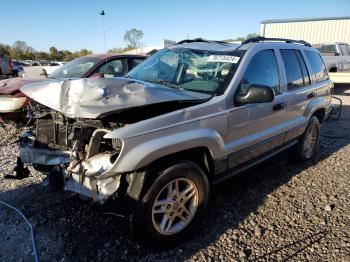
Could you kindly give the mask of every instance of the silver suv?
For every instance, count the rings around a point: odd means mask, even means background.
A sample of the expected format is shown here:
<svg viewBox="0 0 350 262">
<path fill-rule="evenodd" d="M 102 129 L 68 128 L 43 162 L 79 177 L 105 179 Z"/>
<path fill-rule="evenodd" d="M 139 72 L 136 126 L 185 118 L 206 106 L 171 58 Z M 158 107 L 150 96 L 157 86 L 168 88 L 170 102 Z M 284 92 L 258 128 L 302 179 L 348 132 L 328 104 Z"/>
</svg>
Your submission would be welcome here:
<svg viewBox="0 0 350 262">
<path fill-rule="evenodd" d="M 294 147 L 294 155 L 305 160 L 312 158 L 316 152 L 321 124 L 329 114 L 333 86 L 319 52 L 305 42 L 282 39 L 253 38 L 240 45 L 200 39 L 182 41 L 154 54 L 122 78 L 98 79 L 52 80 L 27 85 L 21 88 L 22 92 L 37 102 L 30 110 L 33 128 L 24 134 L 21 144 L 21 161 L 30 163 L 38 170 L 47 173 L 51 187 L 73 191 L 99 202 L 114 199 L 126 203 L 131 227 L 138 237 L 147 241 L 164 245 L 175 243 L 188 235 L 204 214 L 212 186 L 241 172 L 288 148 Z"/>
</svg>

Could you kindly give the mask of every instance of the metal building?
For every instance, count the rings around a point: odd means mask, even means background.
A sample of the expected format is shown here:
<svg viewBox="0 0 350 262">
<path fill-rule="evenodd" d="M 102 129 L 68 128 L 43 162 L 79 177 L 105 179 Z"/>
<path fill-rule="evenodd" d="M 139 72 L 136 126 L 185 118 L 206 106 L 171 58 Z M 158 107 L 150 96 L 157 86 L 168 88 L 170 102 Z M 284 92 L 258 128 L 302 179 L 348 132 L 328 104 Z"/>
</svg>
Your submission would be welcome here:
<svg viewBox="0 0 350 262">
<path fill-rule="evenodd" d="M 292 19 L 265 20 L 261 22 L 261 36 L 267 37 L 290 38 L 288 39 L 304 40 L 312 44 L 331 42 L 343 42 L 350 43 L 350 17 L 330 17 L 326 18 Z"/>
</svg>

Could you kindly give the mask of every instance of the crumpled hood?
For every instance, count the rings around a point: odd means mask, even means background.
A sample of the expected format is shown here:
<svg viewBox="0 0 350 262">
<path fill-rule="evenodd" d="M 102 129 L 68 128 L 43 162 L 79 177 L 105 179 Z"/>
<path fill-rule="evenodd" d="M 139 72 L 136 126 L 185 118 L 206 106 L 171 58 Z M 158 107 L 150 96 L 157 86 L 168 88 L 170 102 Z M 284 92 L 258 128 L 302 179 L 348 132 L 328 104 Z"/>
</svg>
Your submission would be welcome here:
<svg viewBox="0 0 350 262">
<path fill-rule="evenodd" d="M 27 84 L 20 89 L 24 94 L 36 101 L 48 107 L 58 111 L 69 117 L 88 118 L 97 118 L 112 112 L 115 112 L 129 108 L 159 103 L 174 101 L 178 101 L 201 100 L 210 98 L 210 95 L 170 88 L 164 86 L 126 78 L 114 78 L 88 79 L 65 80 L 51 80 L 37 83 Z"/>
<path fill-rule="evenodd" d="M 33 78 L 28 77 L 26 78 L 14 78 L 2 80 L 0 82 L 0 94 L 5 95 L 10 95 L 17 91 L 24 85 L 30 83 L 44 81 L 48 79 L 45 77 L 31 77 Z"/>
</svg>

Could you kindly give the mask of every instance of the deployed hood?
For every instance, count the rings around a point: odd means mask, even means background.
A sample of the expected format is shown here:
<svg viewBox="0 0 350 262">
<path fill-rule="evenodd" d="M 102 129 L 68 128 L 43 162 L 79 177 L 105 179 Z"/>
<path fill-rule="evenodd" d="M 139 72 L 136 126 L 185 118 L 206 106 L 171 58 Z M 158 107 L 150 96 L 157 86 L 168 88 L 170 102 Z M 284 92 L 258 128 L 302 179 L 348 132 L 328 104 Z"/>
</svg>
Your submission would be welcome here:
<svg viewBox="0 0 350 262">
<path fill-rule="evenodd" d="M 10 95 L 17 91 L 24 85 L 30 83 L 44 81 L 48 79 L 45 77 L 35 77 L 31 78 L 27 77 L 29 78 L 14 78 L 2 80 L 0 82 L 0 94 L 5 95 Z"/>
<path fill-rule="evenodd" d="M 87 79 L 65 80 L 51 80 L 37 83 L 27 84 L 20 89 L 24 94 L 43 105 L 58 111 L 70 117 L 87 118 L 98 118 L 105 115 L 130 108 L 160 103 L 175 101 L 192 101 L 209 99 L 211 95 L 169 88 L 164 86 L 125 78 L 103 78 L 101 79 Z"/>
</svg>

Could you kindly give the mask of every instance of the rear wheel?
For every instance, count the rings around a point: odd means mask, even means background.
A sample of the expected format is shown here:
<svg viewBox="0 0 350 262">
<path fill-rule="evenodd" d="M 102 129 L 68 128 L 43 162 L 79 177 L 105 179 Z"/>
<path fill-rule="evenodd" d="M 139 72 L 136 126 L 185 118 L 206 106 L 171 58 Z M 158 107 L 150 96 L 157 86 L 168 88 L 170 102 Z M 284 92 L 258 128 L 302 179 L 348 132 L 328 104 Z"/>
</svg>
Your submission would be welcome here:
<svg viewBox="0 0 350 262">
<path fill-rule="evenodd" d="M 301 137 L 298 142 L 296 153 L 297 158 L 301 160 L 308 160 L 314 157 L 317 151 L 320 129 L 320 124 L 318 119 L 316 116 L 312 116 L 306 129 L 304 133 Z"/>
<path fill-rule="evenodd" d="M 130 221 L 131 228 L 136 237 L 149 243 L 164 246 L 172 245 L 186 238 L 200 221 L 208 202 L 209 194 L 209 183 L 206 175 L 198 165 L 189 161 L 185 161 L 162 169 L 159 175 L 152 184 L 143 197 L 135 211 L 132 215 Z"/>
</svg>

